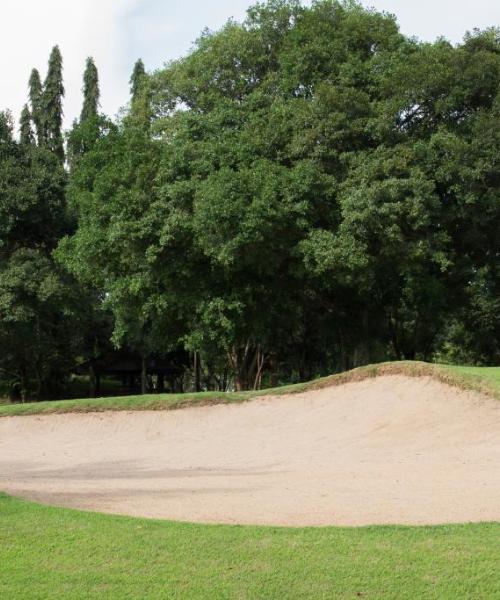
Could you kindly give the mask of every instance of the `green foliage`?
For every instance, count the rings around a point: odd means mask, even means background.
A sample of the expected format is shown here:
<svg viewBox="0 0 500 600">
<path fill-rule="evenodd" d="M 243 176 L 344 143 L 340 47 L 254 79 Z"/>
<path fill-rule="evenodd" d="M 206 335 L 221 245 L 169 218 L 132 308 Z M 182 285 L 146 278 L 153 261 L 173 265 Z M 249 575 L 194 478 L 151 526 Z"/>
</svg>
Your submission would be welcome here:
<svg viewBox="0 0 500 600">
<path fill-rule="evenodd" d="M 107 135 L 113 127 L 112 122 L 103 115 L 98 115 L 88 118 L 82 122 L 74 121 L 72 128 L 67 134 L 67 159 L 70 170 L 74 170 L 77 163 L 83 155 L 91 150 L 99 139 Z"/>
<path fill-rule="evenodd" d="M 13 140 L 13 122 L 11 113 L 8 111 L 0 111 L 0 143 L 4 144 L 8 147 L 10 146 Z"/>
<path fill-rule="evenodd" d="M 130 80 L 130 91 L 133 104 L 139 97 L 146 79 L 146 73 L 144 64 L 142 59 L 138 59 L 134 65 L 133 71 Z"/>
<path fill-rule="evenodd" d="M 139 59 L 131 75 L 131 107 L 116 124 L 98 114 L 99 86 L 96 64 L 89 57 L 85 68 L 81 117 L 68 134 L 69 208 L 65 207 L 62 133 L 62 59 L 57 46 L 52 51 L 44 86 L 36 69 L 30 77 L 30 103 L 21 116 L 21 145 L 13 144 L 11 119 L 4 115 L 0 121 L 3 152 L 0 215 L 0 245 L 6 282 L 16 281 L 9 260 L 21 249 L 36 251 L 48 259 L 56 247 L 58 277 L 63 264 L 80 283 L 81 307 L 76 336 L 84 357 L 92 359 L 104 340 L 88 334 L 93 322 L 110 324 L 102 308 L 112 314 L 113 342 L 152 357 L 179 351 L 201 359 L 203 386 L 226 389 L 260 387 L 263 382 L 296 381 L 385 359 L 434 359 L 481 364 L 500 364 L 500 264 L 498 176 L 500 169 L 500 35 L 498 29 L 474 30 L 456 47 L 441 39 L 431 45 L 403 37 L 393 17 L 350 1 L 320 0 L 307 7 L 295 0 L 270 0 L 251 7 L 243 24 L 231 20 L 217 32 L 204 31 L 189 54 L 149 76 Z M 15 296 L 25 294 L 21 285 L 9 283 Z M 39 258 L 25 253 L 26 269 Z M 32 125 L 40 148 L 34 147 Z"/>
<path fill-rule="evenodd" d="M 0 261 L 0 343 L 4 349 L 0 361 L 0 370 L 3 379 L 9 382 L 12 394 L 19 395 L 24 401 L 27 397 L 56 396 L 62 392 L 58 387 L 72 366 L 75 352 L 74 344 L 75 336 L 71 326 L 70 312 L 71 308 L 71 287 L 60 272 L 54 266 L 51 260 L 38 250 L 22 248 L 12 253 L 8 261 Z"/>
<path fill-rule="evenodd" d="M 469 360 L 498 362 L 498 221 L 498 86 L 500 79 L 498 36 L 492 31 L 471 33 L 456 49 L 444 41 L 422 45 L 401 35 L 393 18 L 350 2 L 321 1 L 306 9 L 297 2 L 277 0 L 252 7 L 243 25 L 230 21 L 217 33 L 204 32 L 191 53 L 150 77 L 138 61 L 132 79 L 132 109 L 117 131 L 101 139 L 72 176 L 71 197 L 80 219 L 79 231 L 60 250 L 75 275 L 99 279 L 115 318 L 115 340 L 161 351 L 179 344 L 200 353 L 205 364 L 229 365 L 239 389 L 259 384 L 259 363 L 272 378 L 279 368 L 285 378 L 305 377 L 385 358 L 430 358 L 454 343 L 452 322 L 470 331 Z"/>
<path fill-rule="evenodd" d="M 62 121 L 63 117 L 62 100 L 65 94 L 62 76 L 62 57 L 58 46 L 54 46 L 51 52 L 49 59 L 47 75 L 44 83 L 41 101 L 42 113 L 42 121 L 44 133 L 44 145 L 48 148 L 62 161 L 64 160 L 64 152 L 62 130 Z"/>
<path fill-rule="evenodd" d="M 74 120 L 72 129 L 67 135 L 67 158 L 70 168 L 73 169 L 77 161 L 94 146 L 96 142 L 106 131 L 110 124 L 106 118 L 98 114 L 100 92 L 99 87 L 98 71 L 92 58 L 88 57 L 86 62 L 86 66 L 83 77 L 83 86 L 82 90 L 84 98 L 80 117 L 80 121 Z"/>
<path fill-rule="evenodd" d="M 70 270 L 79 276 L 86 285 L 95 286 L 106 291 L 106 305 L 113 309 L 115 320 L 114 338 L 117 343 L 126 342 L 143 353 L 150 349 L 155 338 L 163 338 L 163 324 L 157 317 L 157 312 L 166 309 L 166 300 L 158 289 L 163 289 L 163 284 L 150 276 L 147 265 L 155 259 L 152 251 L 147 255 L 149 240 L 160 218 L 152 212 L 145 215 L 144 210 L 154 199 L 152 184 L 157 165 L 156 144 L 150 140 L 148 134 L 132 122 L 126 127 L 112 129 L 109 134 L 97 142 L 95 148 L 82 156 L 69 188 L 69 196 L 80 216 L 79 228 L 73 237 L 62 241 L 58 254 Z M 88 222 L 86 216 L 93 212 L 94 216 Z M 122 251 L 131 242 L 129 250 Z"/>
<path fill-rule="evenodd" d="M 84 100 L 80 118 L 80 122 L 84 122 L 88 119 L 97 117 L 98 111 L 100 93 L 99 86 L 98 71 L 92 58 L 88 56 L 83 78 L 83 92 Z"/>
<path fill-rule="evenodd" d="M 33 69 L 29 79 L 29 97 L 31 108 L 31 113 L 36 132 L 37 140 L 38 145 L 43 145 L 45 141 L 45 136 L 43 110 L 42 101 L 43 89 L 40 75 L 37 69 Z"/>
<path fill-rule="evenodd" d="M 59 239 L 68 229 L 64 191 L 66 176 L 57 158 L 48 150 L 28 144 L 19 144 L 10 139 L 0 144 L 0 278 L 0 344 L 3 349 L 0 355 L 0 379 L 7 384 L 12 394 L 22 398 L 55 395 L 73 363 L 75 342 L 78 338 L 73 329 L 74 322 L 72 316 L 77 300 L 73 292 L 74 288 L 68 278 L 53 262 L 51 254 Z"/>
<path fill-rule="evenodd" d="M 20 122 L 20 142 L 25 145 L 29 145 L 34 143 L 34 135 L 32 130 L 31 121 L 31 116 L 28 105 L 25 105 L 21 113 Z"/>
</svg>

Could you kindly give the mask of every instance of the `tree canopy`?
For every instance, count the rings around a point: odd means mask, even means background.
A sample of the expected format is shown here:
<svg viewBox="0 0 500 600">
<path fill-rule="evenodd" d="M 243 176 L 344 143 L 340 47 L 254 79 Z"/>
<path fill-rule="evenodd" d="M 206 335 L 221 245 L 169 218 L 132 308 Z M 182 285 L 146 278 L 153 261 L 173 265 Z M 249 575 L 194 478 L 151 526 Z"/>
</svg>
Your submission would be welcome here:
<svg viewBox="0 0 500 600">
<path fill-rule="evenodd" d="M 53 267 L 76 279 L 112 317 L 114 345 L 133 348 L 145 356 L 164 356 L 173 352 L 190 352 L 195 386 L 245 389 L 269 383 L 297 380 L 380 360 L 403 358 L 500 365 L 500 164 L 500 32 L 496 29 L 474 30 L 456 47 L 442 39 L 426 44 L 402 35 L 394 18 L 351 1 L 317 0 L 309 8 L 294 0 L 273 0 L 250 7 L 244 23 L 229 21 L 219 32 L 204 31 L 189 54 L 148 75 L 140 59 L 132 72 L 130 106 L 115 123 L 98 114 L 99 86 L 96 66 L 89 58 L 84 77 L 84 107 L 68 139 L 69 180 L 63 184 L 73 225 L 68 232 L 53 233 L 48 214 L 40 230 L 33 226 L 33 239 L 50 229 L 57 260 Z M 22 146 L 33 147 L 30 119 L 39 145 L 60 159 L 61 58 L 54 49 L 43 91 L 35 71 L 30 80 L 30 106 L 23 111 Z M 6 180 L 16 182 L 19 161 L 37 165 L 44 159 L 10 141 L 4 169 L 13 170 Z M 35 196 L 23 188 L 34 182 L 13 183 L 12 207 L 4 211 L 6 222 L 16 222 L 11 213 Z M 25 228 L 48 203 L 37 193 L 36 207 Z"/>
</svg>

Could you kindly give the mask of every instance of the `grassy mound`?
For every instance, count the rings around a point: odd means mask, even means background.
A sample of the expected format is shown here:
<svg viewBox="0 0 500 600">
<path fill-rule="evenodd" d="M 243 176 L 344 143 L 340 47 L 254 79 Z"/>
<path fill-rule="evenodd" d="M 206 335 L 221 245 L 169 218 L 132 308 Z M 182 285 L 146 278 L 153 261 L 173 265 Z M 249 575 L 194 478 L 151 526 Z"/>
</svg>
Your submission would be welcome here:
<svg viewBox="0 0 500 600">
<path fill-rule="evenodd" d="M 60 413 L 153 410 L 169 410 L 187 407 L 242 402 L 264 395 L 276 395 L 300 392 L 359 381 L 373 377 L 387 375 L 402 375 L 415 377 L 430 376 L 446 384 L 468 390 L 477 391 L 500 399 L 500 367 L 463 367 L 440 365 L 410 361 L 400 361 L 365 366 L 350 371 L 322 378 L 310 382 L 270 389 L 237 393 L 211 392 L 194 393 L 112 397 L 17 404 L 0 405 L 0 417 L 40 414 Z"/>
</svg>

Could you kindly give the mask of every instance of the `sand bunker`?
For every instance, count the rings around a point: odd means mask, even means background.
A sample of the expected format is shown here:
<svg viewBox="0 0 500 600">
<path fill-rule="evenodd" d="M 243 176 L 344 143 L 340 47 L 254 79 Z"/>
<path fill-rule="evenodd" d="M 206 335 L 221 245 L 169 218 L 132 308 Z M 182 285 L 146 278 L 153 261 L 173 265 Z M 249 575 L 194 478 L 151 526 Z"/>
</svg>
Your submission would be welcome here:
<svg viewBox="0 0 500 600">
<path fill-rule="evenodd" d="M 288 525 L 433 524 L 437 523 L 500 520 L 500 402 L 476 394 L 463 392 L 427 378 L 386 376 L 355 383 L 294 395 L 258 399 L 245 404 L 192 408 L 179 411 L 58 415 L 0 418 L 0 489 L 11 494 L 51 504 L 121 514 L 197 522 Z"/>
</svg>

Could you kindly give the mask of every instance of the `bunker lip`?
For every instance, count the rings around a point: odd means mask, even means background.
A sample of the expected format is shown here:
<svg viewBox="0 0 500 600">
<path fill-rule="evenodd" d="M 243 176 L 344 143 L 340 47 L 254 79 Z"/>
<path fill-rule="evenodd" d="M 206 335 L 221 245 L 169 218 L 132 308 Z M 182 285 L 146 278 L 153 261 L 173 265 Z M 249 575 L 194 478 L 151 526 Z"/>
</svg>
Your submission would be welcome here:
<svg viewBox="0 0 500 600">
<path fill-rule="evenodd" d="M 458 374 L 442 365 L 417 361 L 393 361 L 364 366 L 308 382 L 265 390 L 229 393 L 223 392 L 211 392 L 114 397 L 37 402 L 22 404 L 11 404 L 0 406 L 0 419 L 5 417 L 56 414 L 129 411 L 174 410 L 192 407 L 210 406 L 250 401 L 260 397 L 293 394 L 333 387 L 389 375 L 402 375 L 408 377 L 429 377 L 453 387 L 468 391 L 474 391 L 500 400 L 500 391 L 487 383 L 482 377 Z"/>
<path fill-rule="evenodd" d="M 38 415 L 0 419 L 0 489 L 13 495 L 53 505 L 118 514 L 192 522 L 289 526 L 354 526 L 384 524 L 426 525 L 500 520 L 500 403 L 485 395 L 452 387 L 429 376 L 385 375 L 328 387 L 321 386 L 298 393 L 258 397 L 251 402 L 192 407 L 188 410 Z"/>
</svg>

